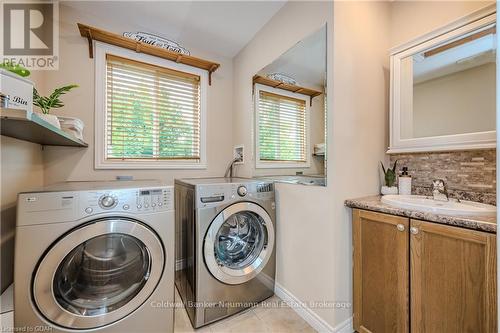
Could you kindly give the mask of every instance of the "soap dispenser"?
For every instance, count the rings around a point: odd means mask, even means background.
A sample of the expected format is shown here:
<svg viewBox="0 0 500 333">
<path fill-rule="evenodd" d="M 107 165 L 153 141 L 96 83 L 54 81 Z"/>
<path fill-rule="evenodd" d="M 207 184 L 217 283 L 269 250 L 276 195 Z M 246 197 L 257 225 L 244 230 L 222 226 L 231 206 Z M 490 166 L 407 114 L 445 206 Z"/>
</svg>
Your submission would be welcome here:
<svg viewBox="0 0 500 333">
<path fill-rule="evenodd" d="M 402 195 L 411 195 L 412 178 L 408 173 L 408 168 L 403 166 L 401 174 L 399 176 L 399 180 L 398 184 L 399 194 Z"/>
</svg>

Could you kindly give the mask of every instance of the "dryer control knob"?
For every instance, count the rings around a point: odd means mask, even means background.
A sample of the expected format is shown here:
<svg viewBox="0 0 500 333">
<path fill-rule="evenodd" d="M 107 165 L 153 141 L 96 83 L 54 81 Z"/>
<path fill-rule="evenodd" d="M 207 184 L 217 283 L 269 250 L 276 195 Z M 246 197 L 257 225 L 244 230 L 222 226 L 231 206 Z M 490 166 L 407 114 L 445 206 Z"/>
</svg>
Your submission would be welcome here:
<svg viewBox="0 0 500 333">
<path fill-rule="evenodd" d="M 102 197 L 101 196 L 100 203 L 101 207 L 106 209 L 107 208 L 111 208 L 116 205 L 116 200 L 112 196 L 106 195 Z"/>
<path fill-rule="evenodd" d="M 239 186 L 237 190 L 238 195 L 242 197 L 244 197 L 247 193 L 247 188 L 244 186 Z"/>
</svg>

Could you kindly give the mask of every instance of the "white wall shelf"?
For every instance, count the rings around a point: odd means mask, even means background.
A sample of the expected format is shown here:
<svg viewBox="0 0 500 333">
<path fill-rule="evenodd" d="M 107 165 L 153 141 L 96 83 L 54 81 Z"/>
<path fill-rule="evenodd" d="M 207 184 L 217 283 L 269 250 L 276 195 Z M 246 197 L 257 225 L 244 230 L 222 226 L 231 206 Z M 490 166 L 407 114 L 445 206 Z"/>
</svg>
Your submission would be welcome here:
<svg viewBox="0 0 500 333">
<path fill-rule="evenodd" d="M 24 110 L 0 108 L 1 128 L 0 134 L 6 136 L 43 145 L 56 146 L 88 147 L 88 144 L 83 141 L 45 121 L 34 113 Z"/>
</svg>

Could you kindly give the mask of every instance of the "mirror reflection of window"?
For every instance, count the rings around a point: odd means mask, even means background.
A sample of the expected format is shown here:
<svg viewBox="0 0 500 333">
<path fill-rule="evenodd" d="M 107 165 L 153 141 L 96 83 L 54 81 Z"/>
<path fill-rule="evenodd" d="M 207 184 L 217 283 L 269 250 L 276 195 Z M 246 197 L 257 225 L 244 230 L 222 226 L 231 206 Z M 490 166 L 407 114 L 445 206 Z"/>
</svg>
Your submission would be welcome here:
<svg viewBox="0 0 500 333">
<path fill-rule="evenodd" d="M 413 75 L 411 80 L 401 80 L 412 85 L 411 89 L 401 89 L 407 92 L 406 96 L 402 96 L 402 110 L 413 110 L 402 115 L 402 132 L 404 138 L 417 138 L 491 131 L 495 130 L 496 76 L 496 26 L 492 25 L 479 29 L 429 49 L 403 60 L 402 67 L 402 77 Z"/>
<path fill-rule="evenodd" d="M 325 24 L 324 26 L 306 36 L 287 51 L 256 73 L 253 78 L 255 107 L 256 169 L 260 169 L 259 174 L 267 176 L 294 176 L 289 179 L 301 184 L 325 186 L 326 152 L 326 116 L 327 112 L 326 97 L 327 75 L 327 28 Z"/>
<path fill-rule="evenodd" d="M 260 89 L 259 94 L 258 112 L 259 126 L 259 160 L 273 162 L 293 162 L 306 164 L 308 162 L 307 149 L 308 139 L 306 109 L 306 100 L 268 92 Z"/>
</svg>

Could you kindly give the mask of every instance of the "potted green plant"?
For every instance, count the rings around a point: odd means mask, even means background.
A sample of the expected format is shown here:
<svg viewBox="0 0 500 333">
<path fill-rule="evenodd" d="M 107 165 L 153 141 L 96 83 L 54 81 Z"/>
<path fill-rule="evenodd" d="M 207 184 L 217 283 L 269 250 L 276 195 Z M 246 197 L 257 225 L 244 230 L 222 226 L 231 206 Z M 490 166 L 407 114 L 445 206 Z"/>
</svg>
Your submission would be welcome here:
<svg viewBox="0 0 500 333">
<path fill-rule="evenodd" d="M 397 163 L 398 161 L 396 160 L 392 168 L 387 168 L 387 170 L 382 162 L 381 163 L 382 169 L 384 176 L 384 183 L 385 185 L 381 187 L 381 194 L 383 195 L 394 194 L 398 194 L 398 188 L 396 185 L 396 181 L 397 177 L 396 172 Z"/>
<path fill-rule="evenodd" d="M 50 110 L 54 108 L 59 108 L 65 106 L 60 99 L 60 97 L 79 85 L 74 84 L 61 87 L 54 90 L 51 95 L 47 97 L 40 95 L 36 88 L 33 89 L 33 104 L 41 109 L 42 113 L 38 113 L 39 117 L 53 125 L 58 128 L 60 128 L 60 124 L 57 116 L 50 114 Z"/>
</svg>

